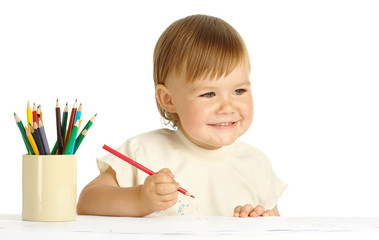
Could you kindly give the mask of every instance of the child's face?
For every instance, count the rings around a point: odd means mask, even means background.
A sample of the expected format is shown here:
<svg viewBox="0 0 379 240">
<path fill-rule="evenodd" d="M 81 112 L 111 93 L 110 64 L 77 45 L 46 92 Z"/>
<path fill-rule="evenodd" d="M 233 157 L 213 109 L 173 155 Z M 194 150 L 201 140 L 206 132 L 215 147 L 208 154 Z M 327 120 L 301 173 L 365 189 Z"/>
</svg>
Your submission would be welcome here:
<svg viewBox="0 0 379 240">
<path fill-rule="evenodd" d="M 201 79 L 190 83 L 185 81 L 183 74 L 178 80 L 169 79 L 166 83 L 167 88 L 170 93 L 174 110 L 179 115 L 180 123 L 180 127 L 185 136 L 198 146 L 208 149 L 216 149 L 223 146 L 232 144 L 236 139 L 246 132 L 252 122 L 253 116 L 253 101 L 250 87 L 249 74 L 247 67 L 238 67 L 226 77 L 222 77 L 218 79 Z"/>
</svg>

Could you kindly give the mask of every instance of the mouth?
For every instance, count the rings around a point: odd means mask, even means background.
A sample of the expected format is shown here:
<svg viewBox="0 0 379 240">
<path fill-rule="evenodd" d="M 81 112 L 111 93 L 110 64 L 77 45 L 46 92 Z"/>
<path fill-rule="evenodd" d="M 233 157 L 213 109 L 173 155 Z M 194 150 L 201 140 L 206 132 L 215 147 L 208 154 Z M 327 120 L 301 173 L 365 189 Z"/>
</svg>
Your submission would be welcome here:
<svg viewBox="0 0 379 240">
<path fill-rule="evenodd" d="M 238 122 L 222 122 L 220 123 L 208 124 L 208 125 L 213 127 L 222 129 L 226 129 L 234 127 L 237 123 Z"/>
</svg>

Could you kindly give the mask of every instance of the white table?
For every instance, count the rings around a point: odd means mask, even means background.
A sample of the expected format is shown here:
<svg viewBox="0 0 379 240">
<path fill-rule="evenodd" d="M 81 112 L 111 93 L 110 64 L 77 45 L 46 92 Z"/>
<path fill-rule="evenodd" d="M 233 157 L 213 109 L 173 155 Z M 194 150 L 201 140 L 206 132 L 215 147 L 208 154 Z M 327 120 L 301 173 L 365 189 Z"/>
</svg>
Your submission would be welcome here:
<svg viewBox="0 0 379 240">
<path fill-rule="evenodd" d="M 226 239 L 338 239 L 379 239 L 379 218 L 303 218 L 285 217 L 251 218 L 241 219 L 229 217 L 199 217 L 193 216 L 149 218 L 134 218 L 89 216 L 77 216 L 76 221 L 68 222 L 37 222 L 23 221 L 20 215 L 12 215 L 0 214 L 0 239 L 36 239 L 40 240 L 47 239 L 51 240 L 56 239 L 157 239 L 215 239 L 219 240 Z"/>
</svg>

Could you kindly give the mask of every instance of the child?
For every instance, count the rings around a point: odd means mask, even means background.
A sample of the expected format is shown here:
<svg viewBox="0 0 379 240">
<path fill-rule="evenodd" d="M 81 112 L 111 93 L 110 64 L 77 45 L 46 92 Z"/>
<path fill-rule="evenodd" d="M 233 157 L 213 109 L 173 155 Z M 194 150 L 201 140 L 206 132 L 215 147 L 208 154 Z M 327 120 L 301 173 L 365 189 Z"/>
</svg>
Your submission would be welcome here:
<svg viewBox="0 0 379 240">
<path fill-rule="evenodd" d="M 250 64 L 248 53 L 245 44 L 235 29 L 221 19 L 203 15 L 194 15 L 176 21 L 165 30 L 157 42 L 154 52 L 154 76 L 157 106 L 161 114 L 176 130 L 162 129 L 140 135 L 127 140 L 118 150 L 123 154 L 153 170 L 161 169 L 156 175 L 148 176 L 143 172 L 111 154 L 97 159 L 100 175 L 91 182 L 83 189 L 78 202 L 78 214 L 110 215 L 114 216 L 217 215 L 241 217 L 270 216 L 280 216 L 276 203 L 286 186 L 275 175 L 266 156 L 256 148 L 236 140 L 247 131 L 251 124 L 253 116 L 253 103 L 249 80 Z M 181 185 L 195 196 L 195 199 L 178 193 L 179 184 L 176 180 L 180 181 Z"/>
</svg>

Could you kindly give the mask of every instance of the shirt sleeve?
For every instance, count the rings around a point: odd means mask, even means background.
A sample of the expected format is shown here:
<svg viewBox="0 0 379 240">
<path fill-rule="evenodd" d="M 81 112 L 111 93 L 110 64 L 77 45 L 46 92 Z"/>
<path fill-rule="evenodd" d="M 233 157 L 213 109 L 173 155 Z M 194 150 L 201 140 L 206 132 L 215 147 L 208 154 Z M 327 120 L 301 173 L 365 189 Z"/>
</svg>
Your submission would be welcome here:
<svg viewBox="0 0 379 240">
<path fill-rule="evenodd" d="M 123 160 L 109 153 L 107 155 L 97 158 L 97 164 L 99 169 L 101 173 L 110 167 L 115 171 L 118 184 L 121 187 L 130 187 L 136 185 L 135 172 L 135 168 Z M 131 140 L 128 140 L 120 147 L 116 150 L 132 159 L 135 158 Z"/>
<path fill-rule="evenodd" d="M 274 208 L 277 204 L 277 202 L 280 197 L 286 188 L 288 184 L 283 183 L 274 172 L 270 164 L 269 174 L 268 174 L 266 194 L 265 195 L 265 199 L 262 204 L 266 210 L 270 210 Z"/>
</svg>

